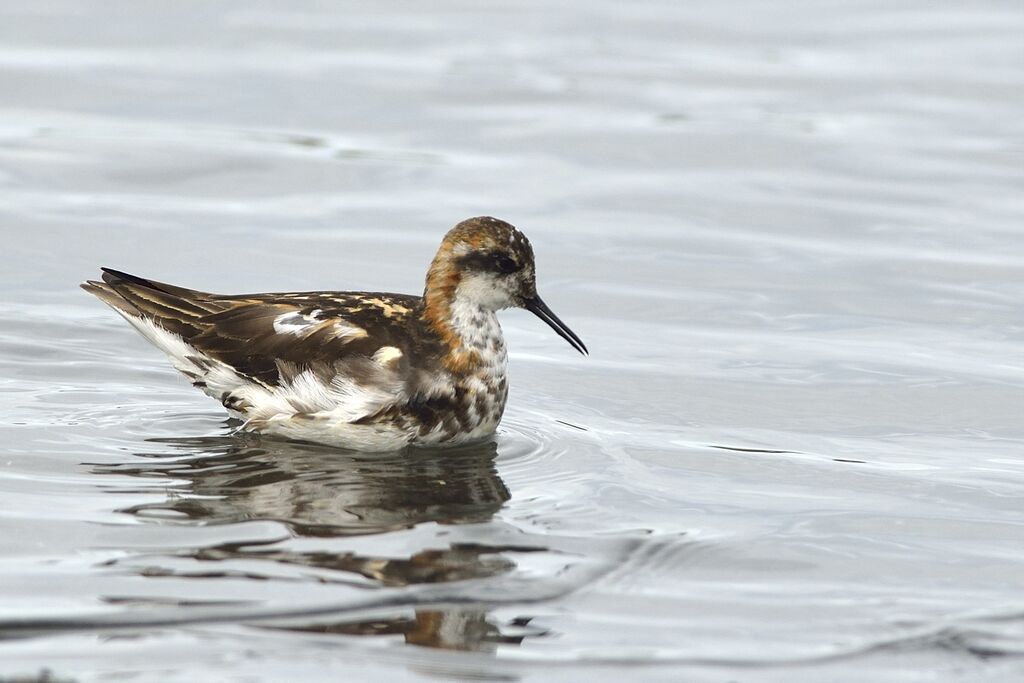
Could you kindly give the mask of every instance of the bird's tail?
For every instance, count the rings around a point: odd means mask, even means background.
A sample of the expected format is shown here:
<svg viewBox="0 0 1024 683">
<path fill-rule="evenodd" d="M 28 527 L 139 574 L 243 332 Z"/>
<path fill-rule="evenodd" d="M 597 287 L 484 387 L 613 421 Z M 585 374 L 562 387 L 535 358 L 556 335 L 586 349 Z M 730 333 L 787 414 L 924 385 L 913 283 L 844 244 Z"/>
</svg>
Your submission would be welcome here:
<svg viewBox="0 0 1024 683">
<path fill-rule="evenodd" d="M 90 280 L 81 284 L 82 288 L 110 306 L 137 327 L 140 320 L 146 320 L 186 340 L 201 331 L 200 321 L 206 316 L 224 309 L 222 304 L 218 305 L 215 295 L 150 280 L 112 269 L 103 268 L 102 281 Z"/>
</svg>

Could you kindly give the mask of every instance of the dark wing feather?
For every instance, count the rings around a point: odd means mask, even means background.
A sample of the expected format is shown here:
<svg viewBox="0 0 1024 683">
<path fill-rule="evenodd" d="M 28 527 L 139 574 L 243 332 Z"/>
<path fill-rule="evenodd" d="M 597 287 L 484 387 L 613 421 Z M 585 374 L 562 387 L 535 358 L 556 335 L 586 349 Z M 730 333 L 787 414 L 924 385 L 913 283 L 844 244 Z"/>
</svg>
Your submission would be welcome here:
<svg viewBox="0 0 1024 683">
<path fill-rule="evenodd" d="M 316 367 L 329 375 L 325 368 L 356 357 L 370 357 L 383 346 L 396 346 L 406 354 L 412 343 L 419 297 L 403 295 L 355 292 L 309 292 L 292 294 L 266 294 L 219 298 L 218 302 L 230 304 L 228 309 L 203 317 L 204 329 L 188 341 L 199 349 L 264 383 L 277 384 L 284 375 L 291 375 L 309 367 Z M 283 319 L 304 324 L 301 334 L 277 331 L 274 323 Z"/>
<path fill-rule="evenodd" d="M 329 368 L 349 358 L 370 356 L 382 346 L 396 346 L 405 354 L 414 341 L 420 298 L 408 295 L 359 292 L 316 292 L 225 296 L 178 287 L 104 268 L 103 282 L 88 281 L 83 287 L 126 315 L 147 317 L 165 329 L 180 336 L 200 353 L 228 364 L 241 374 L 267 385 L 279 384 L 283 374 L 290 375 L 308 367 Z M 274 324 L 282 319 L 293 320 L 300 325 L 295 332 L 279 331 Z"/>
<path fill-rule="evenodd" d="M 214 301 L 215 295 L 149 280 L 108 268 L 103 268 L 102 282 L 90 281 L 83 283 L 82 287 L 128 317 L 144 317 L 155 321 L 165 329 L 187 340 L 202 330 L 200 320 L 207 315 L 225 308 L 225 304 Z"/>
</svg>

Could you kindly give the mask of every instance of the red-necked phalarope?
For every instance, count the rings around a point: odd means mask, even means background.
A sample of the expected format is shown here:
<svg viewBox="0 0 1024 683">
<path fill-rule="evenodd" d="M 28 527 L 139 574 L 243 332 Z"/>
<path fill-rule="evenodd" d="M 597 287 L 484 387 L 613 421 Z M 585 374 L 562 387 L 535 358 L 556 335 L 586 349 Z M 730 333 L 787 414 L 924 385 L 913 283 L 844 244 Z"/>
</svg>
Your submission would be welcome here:
<svg viewBox="0 0 1024 683">
<path fill-rule="evenodd" d="M 428 271 L 423 296 L 362 292 L 320 292 L 219 295 L 173 286 L 105 268 L 101 281 L 88 281 L 81 286 L 113 308 L 171 359 L 172 364 L 206 394 L 220 401 L 230 414 L 244 421 L 243 429 L 362 450 L 394 450 L 409 445 L 441 446 L 481 439 L 495 433 L 507 398 L 507 355 L 496 311 L 519 306 L 536 314 L 581 353 L 588 353 L 582 341 L 543 303 L 536 291 L 534 254 L 528 239 L 511 224 L 486 216 L 465 220 L 447 233 Z"/>
</svg>

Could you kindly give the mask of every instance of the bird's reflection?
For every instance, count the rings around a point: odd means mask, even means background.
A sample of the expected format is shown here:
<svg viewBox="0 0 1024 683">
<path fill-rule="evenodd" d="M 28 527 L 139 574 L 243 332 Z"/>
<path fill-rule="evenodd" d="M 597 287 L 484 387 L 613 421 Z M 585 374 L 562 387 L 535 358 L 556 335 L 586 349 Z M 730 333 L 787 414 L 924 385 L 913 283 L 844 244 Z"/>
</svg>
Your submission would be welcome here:
<svg viewBox="0 0 1024 683">
<path fill-rule="evenodd" d="M 302 536 L 337 536 L 380 533 L 428 522 L 451 524 L 485 522 L 509 499 L 509 493 L 495 469 L 496 446 L 493 442 L 445 451 L 414 451 L 389 454 L 360 454 L 328 449 L 313 445 L 242 436 L 151 440 L 193 455 L 183 458 L 169 458 L 168 453 L 142 454 L 149 462 L 109 466 L 106 471 L 143 477 L 166 476 L 178 481 L 179 497 L 126 510 L 136 515 L 165 517 L 168 511 L 205 523 L 228 523 L 255 519 L 280 521 Z"/>
<path fill-rule="evenodd" d="M 510 496 L 495 467 L 496 444 L 489 443 L 442 451 L 412 451 L 393 454 L 357 454 L 311 445 L 241 436 L 150 440 L 166 449 L 161 453 L 142 453 L 131 463 L 96 466 L 97 472 L 145 478 L 168 478 L 167 499 L 122 510 L 146 520 L 225 524 L 254 520 L 274 520 L 287 526 L 295 537 L 332 539 L 386 533 L 430 522 L 445 525 L 488 523 Z M 440 548 L 435 534 L 429 548 L 413 548 L 406 557 L 382 556 L 337 551 L 337 544 L 319 551 L 287 549 L 275 543 L 229 543 L 180 551 L 191 561 L 214 563 L 232 560 L 262 561 L 313 569 L 337 577 L 337 572 L 377 586 L 403 586 L 496 576 L 516 568 L 506 553 L 544 550 L 538 547 L 491 546 L 474 542 L 447 542 Z M 450 649 L 494 650 L 498 643 L 519 643 L 529 632 L 521 621 L 502 628 L 491 622 L 486 611 L 463 607 L 449 610 L 418 610 L 408 617 L 360 622 L 300 624 L 288 628 L 323 633 L 370 635 L 404 635 L 406 643 Z M 160 570 L 149 565 L 146 575 L 204 578 L 239 577 L 238 572 Z"/>
</svg>

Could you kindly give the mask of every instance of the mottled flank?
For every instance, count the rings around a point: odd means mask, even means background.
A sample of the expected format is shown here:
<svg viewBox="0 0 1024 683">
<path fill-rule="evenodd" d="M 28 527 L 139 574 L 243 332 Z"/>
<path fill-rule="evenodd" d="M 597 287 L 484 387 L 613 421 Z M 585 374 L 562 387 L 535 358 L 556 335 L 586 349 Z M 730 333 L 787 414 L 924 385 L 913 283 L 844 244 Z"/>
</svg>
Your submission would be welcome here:
<svg viewBox="0 0 1024 683">
<path fill-rule="evenodd" d="M 442 445 L 482 438 L 494 433 L 503 412 L 507 395 L 507 354 L 495 311 L 511 306 L 536 304 L 533 252 L 525 236 L 509 224 L 485 216 L 462 222 L 447 234 L 429 269 L 423 296 L 369 292 L 309 292 L 226 296 L 178 287 L 105 268 L 102 281 L 89 281 L 82 286 L 115 309 L 149 340 L 168 354 L 174 364 L 192 383 L 246 423 L 244 428 L 360 449 L 387 450 L 411 444 Z M 545 318 L 564 337 L 565 332 Z"/>
</svg>

